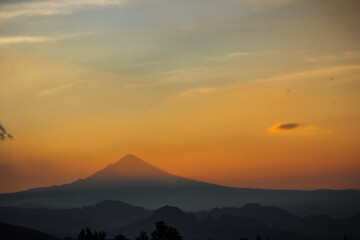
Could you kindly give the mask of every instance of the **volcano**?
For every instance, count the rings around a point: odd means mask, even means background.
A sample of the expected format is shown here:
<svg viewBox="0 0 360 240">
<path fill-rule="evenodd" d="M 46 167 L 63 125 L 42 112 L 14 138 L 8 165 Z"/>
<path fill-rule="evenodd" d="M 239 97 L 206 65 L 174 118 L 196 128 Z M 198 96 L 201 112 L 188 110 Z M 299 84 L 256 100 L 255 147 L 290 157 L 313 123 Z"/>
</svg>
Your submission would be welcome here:
<svg viewBox="0 0 360 240">
<path fill-rule="evenodd" d="M 167 205 L 176 206 L 186 210 L 205 210 L 217 207 L 239 207 L 248 203 L 258 203 L 265 205 L 280 207 L 298 215 L 315 214 L 327 214 L 333 216 L 349 216 L 355 212 L 360 212 L 360 190 L 316 190 L 312 191 L 256 189 L 228 187 L 189 179 L 168 173 L 144 161 L 133 155 L 127 155 L 114 164 L 110 164 L 101 170 L 84 179 L 80 179 L 72 183 L 42 188 L 37 188 L 15 193 L 0 194 L 0 206 L 28 206 L 35 205 L 50 206 L 58 208 L 78 207 L 86 205 L 92 205 L 108 199 L 125 202 L 150 209 L 155 209 Z"/>
<path fill-rule="evenodd" d="M 121 186 L 144 186 L 161 185 L 184 184 L 192 182 L 191 180 L 173 175 L 166 172 L 148 163 L 133 155 L 129 154 L 124 157 L 114 164 L 110 164 L 103 169 L 97 172 L 85 179 L 81 179 L 67 186 L 73 188 L 90 187 L 88 188 L 103 186 L 114 186 L 112 187 Z"/>
</svg>

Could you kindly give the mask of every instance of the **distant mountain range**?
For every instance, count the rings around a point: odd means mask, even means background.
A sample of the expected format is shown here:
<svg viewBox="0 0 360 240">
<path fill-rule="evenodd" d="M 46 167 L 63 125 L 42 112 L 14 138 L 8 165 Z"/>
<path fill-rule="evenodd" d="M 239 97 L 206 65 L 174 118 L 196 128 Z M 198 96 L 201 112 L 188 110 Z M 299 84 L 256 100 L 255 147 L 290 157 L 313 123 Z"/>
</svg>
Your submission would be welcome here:
<svg viewBox="0 0 360 240">
<path fill-rule="evenodd" d="M 127 155 L 115 164 L 111 164 L 87 178 L 78 180 L 73 183 L 49 187 L 32 189 L 25 191 L 14 193 L 0 194 L 0 206 L 29 207 L 47 206 L 61 208 L 79 207 L 86 205 L 92 205 L 107 199 L 118 200 L 151 209 L 155 209 L 165 205 L 177 206 L 183 209 L 193 211 L 210 209 L 216 207 L 239 207 L 247 203 L 255 202 L 265 205 L 280 207 L 295 214 L 303 216 L 311 214 L 327 214 L 331 216 L 347 217 L 360 211 L 360 190 L 322 190 L 310 191 L 288 190 L 271 190 L 227 187 L 188 179 L 170 174 L 151 165 L 132 155 Z"/>
<path fill-rule="evenodd" d="M 125 234 L 132 239 L 139 235 L 140 231 L 145 231 L 149 233 L 153 230 L 156 222 L 164 221 L 169 225 L 177 228 L 185 240 L 205 240 L 211 238 L 215 240 L 225 239 L 230 240 L 237 240 L 241 238 L 255 239 L 257 235 L 279 240 L 343 240 L 345 236 L 349 239 L 360 239 L 360 213 L 344 219 L 335 219 L 324 215 L 301 217 L 291 214 L 284 210 L 276 207 L 264 206 L 257 204 L 247 204 L 240 208 L 216 208 L 210 211 L 190 212 L 185 212 L 176 207 L 166 206 L 153 211 L 116 201 L 107 200 L 93 206 L 71 209 L 26 209 L 6 207 L 0 208 L 0 222 L 31 228 L 45 233 L 44 238 L 36 237 L 38 239 L 53 239 L 49 234 L 62 238 L 67 236 L 76 237 L 82 228 L 89 227 L 94 230 L 106 230 L 109 239 L 119 233 Z M 28 232 L 35 237 L 38 232 Z M 4 238 L 8 239 L 29 239 L 27 238 Z M 3 230 L 0 223 L 0 237 Z"/>
<path fill-rule="evenodd" d="M 295 231 L 288 231 L 279 227 L 274 228 L 264 223 L 261 219 L 246 217 L 239 215 L 229 215 L 225 214 L 215 218 L 209 217 L 199 220 L 192 214 L 186 213 L 175 207 L 166 206 L 157 210 L 148 218 L 118 229 L 112 232 L 114 233 L 121 232 L 133 238 L 138 234 L 140 230 L 151 232 L 155 223 L 159 221 L 164 221 L 170 225 L 175 226 L 184 237 L 184 239 L 192 240 L 199 239 L 219 239 L 236 240 L 243 238 L 255 239 L 258 234 L 264 237 L 271 237 L 280 240 L 310 240 L 317 239 L 309 235 L 300 234 Z M 256 210 L 258 214 L 261 214 L 262 208 L 259 204 Z M 326 238 L 318 238 L 322 240 Z"/>
<path fill-rule="evenodd" d="M 88 227 L 109 231 L 132 223 L 150 216 L 153 212 L 140 207 L 138 207 L 118 201 L 107 200 L 92 206 L 86 206 L 81 208 L 63 209 L 54 209 L 38 208 L 34 209 L 7 207 L 0 207 L 0 222 L 3 222 L 39 230 L 59 237 L 74 236 L 83 228 Z"/>
</svg>

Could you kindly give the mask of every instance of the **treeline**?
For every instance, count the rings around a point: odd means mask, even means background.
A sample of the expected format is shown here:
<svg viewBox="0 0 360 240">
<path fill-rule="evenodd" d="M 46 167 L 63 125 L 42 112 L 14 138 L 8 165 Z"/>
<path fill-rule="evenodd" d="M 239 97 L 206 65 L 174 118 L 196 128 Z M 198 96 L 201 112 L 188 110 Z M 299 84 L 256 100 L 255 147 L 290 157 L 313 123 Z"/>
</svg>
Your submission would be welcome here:
<svg viewBox="0 0 360 240">
<path fill-rule="evenodd" d="M 135 238 L 135 240 L 181 240 L 183 239 L 176 228 L 169 226 L 166 225 L 164 221 L 160 221 L 155 224 L 155 229 L 150 235 L 147 233 L 143 231 L 140 232 L 138 237 Z M 92 231 L 88 228 L 84 229 L 82 229 L 78 236 L 77 240 L 106 240 L 106 233 L 102 231 Z M 120 233 L 111 238 L 114 240 L 130 240 L 128 237 Z"/>
<path fill-rule="evenodd" d="M 183 238 L 175 227 L 169 226 L 168 227 L 164 221 L 160 221 L 155 224 L 155 230 L 149 234 L 145 231 L 141 231 L 137 237 L 133 240 L 183 240 Z M 110 239 L 106 238 L 107 234 L 103 231 L 93 231 L 88 228 L 84 228 L 86 229 L 82 229 L 78 235 L 77 240 L 108 240 Z M 132 240 L 125 235 L 120 233 L 115 235 L 111 240 Z M 276 238 L 267 236 L 263 238 L 258 234 L 254 240 L 276 240 Z M 252 239 L 246 238 L 239 238 L 239 240 L 250 240 Z M 343 240 L 348 240 L 348 238 L 344 236 Z M 72 240 L 72 238 L 67 238 L 64 240 Z M 213 240 L 211 237 L 205 240 Z"/>
</svg>

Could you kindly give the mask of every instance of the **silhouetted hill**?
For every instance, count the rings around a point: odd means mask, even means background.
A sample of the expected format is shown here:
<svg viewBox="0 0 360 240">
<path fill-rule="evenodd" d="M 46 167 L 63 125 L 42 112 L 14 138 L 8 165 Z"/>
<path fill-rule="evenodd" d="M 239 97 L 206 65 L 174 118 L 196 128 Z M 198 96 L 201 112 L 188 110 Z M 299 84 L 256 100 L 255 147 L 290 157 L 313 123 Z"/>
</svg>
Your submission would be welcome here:
<svg viewBox="0 0 360 240">
<path fill-rule="evenodd" d="M 172 225 L 172 224 L 176 225 L 184 223 L 186 223 L 186 225 L 190 226 L 195 223 L 196 223 L 196 217 L 191 214 L 187 213 L 183 211 L 179 208 L 170 206 L 165 206 L 155 211 L 149 219 L 154 221 L 158 221 L 163 220 Z"/>
<path fill-rule="evenodd" d="M 85 218 L 90 219 L 95 219 L 102 222 L 110 227 L 115 227 L 125 225 L 146 217 L 150 216 L 151 212 L 148 210 L 141 207 L 131 205 L 131 204 L 124 203 L 120 201 L 106 200 L 95 205 L 95 207 L 90 207 L 80 210 L 81 214 L 77 214 Z"/>
<path fill-rule="evenodd" d="M 177 207 L 165 206 L 155 211 L 150 217 L 143 220 L 138 221 L 133 224 L 120 228 L 111 232 L 114 234 L 121 232 L 126 232 L 126 234 L 132 237 L 137 236 L 140 230 L 149 232 L 153 229 L 156 222 L 160 221 L 164 221 L 168 224 L 172 226 L 176 226 L 180 232 L 184 233 L 191 232 L 195 231 L 195 229 L 197 222 L 196 218 L 191 214 L 184 212 Z"/>
<path fill-rule="evenodd" d="M 119 200 L 150 209 L 155 209 L 165 205 L 177 206 L 187 210 L 205 210 L 217 207 L 238 207 L 250 202 L 257 202 L 264 205 L 275 206 L 299 215 L 320 214 L 327 214 L 331 216 L 349 216 L 360 211 L 360 190 L 323 190 L 309 191 L 287 190 L 273 190 L 238 188 L 228 187 L 192 180 L 170 174 L 141 160 L 133 155 L 127 155 L 115 164 L 111 164 L 87 178 L 65 185 L 33 189 L 16 193 L 0 194 L 0 206 L 28 206 L 41 203 L 47 206 L 57 206 L 61 208 L 77 207 L 94 204 L 107 199 Z"/>
<path fill-rule="evenodd" d="M 262 238 L 268 237 L 279 240 L 316 240 L 313 236 L 302 233 L 299 233 L 287 230 L 271 227 L 261 221 L 251 218 L 236 216 L 224 215 L 214 219 L 206 219 L 201 222 L 202 235 L 210 236 L 214 239 L 226 239 L 233 240 L 241 238 L 255 239 L 258 234 L 264 237 Z"/>
<path fill-rule="evenodd" d="M 87 206 L 82 208 L 64 209 L 47 209 L 43 208 L 37 209 L 28 209 L 0 207 L 0 221 L 31 228 L 43 231 L 60 237 L 64 237 L 70 235 L 74 236 L 81 228 L 88 227 L 96 229 L 108 230 L 116 228 L 126 225 L 147 217 L 151 215 L 151 211 L 145 209 L 140 207 L 136 207 L 122 202 L 108 200 L 92 206 Z"/>
<path fill-rule="evenodd" d="M 122 233 L 133 238 L 138 235 L 141 230 L 151 232 L 154 227 L 154 224 L 159 221 L 164 221 L 171 226 L 176 227 L 186 240 L 205 239 L 211 238 L 216 239 L 238 240 L 241 237 L 247 237 L 254 239 L 259 234 L 263 236 L 276 236 L 276 239 L 281 240 L 286 240 L 290 239 L 295 240 L 311 240 L 315 238 L 297 233 L 280 229 L 275 229 L 271 228 L 261 221 L 255 219 L 237 216 L 222 215 L 222 216 L 215 218 L 209 218 L 199 221 L 191 214 L 183 212 L 178 208 L 166 206 L 154 212 L 152 216 L 146 219 L 137 222 L 128 226 L 120 228 L 112 232 L 110 236 L 118 233 Z"/>
<path fill-rule="evenodd" d="M 240 208 L 231 208 L 227 207 L 221 208 L 215 208 L 208 212 L 205 211 L 194 213 L 198 218 L 205 218 L 209 216 L 215 218 L 225 215 L 234 216 L 238 216 L 247 217 L 259 220 L 268 224 L 279 225 L 286 227 L 296 225 L 300 223 L 298 216 L 289 213 L 281 208 L 269 206 L 263 206 L 259 204 L 255 203 L 247 204 Z"/>
<path fill-rule="evenodd" d="M 40 240 L 57 240 L 58 238 L 52 236 L 32 229 L 16 226 L 3 223 L 0 223 L 0 238 L 3 240 L 35 240 L 33 239 Z"/>
<path fill-rule="evenodd" d="M 205 211 L 194 213 L 199 219 L 205 219 L 212 218 L 216 219 L 225 216 L 247 217 L 264 223 L 273 230 L 278 230 L 311 236 L 318 239 L 343 239 L 346 235 L 351 239 L 356 239 L 360 238 L 360 213 L 349 218 L 343 219 L 334 219 L 324 215 L 312 215 L 305 217 L 301 217 L 291 214 L 284 210 L 276 207 L 267 206 L 263 206 L 259 204 L 247 204 L 240 208 L 216 208 L 208 212 Z"/>
<path fill-rule="evenodd" d="M 0 207 L 0 222 L 5 222 L 11 224 L 27 227 L 45 232 L 58 237 L 70 236 L 75 237 L 81 228 L 89 227 L 94 230 L 107 230 L 109 238 L 118 233 L 122 233 L 134 238 L 141 231 L 151 232 L 154 228 L 155 222 L 164 221 L 168 224 L 177 228 L 186 240 L 204 239 L 208 238 L 234 240 L 243 237 L 255 239 L 256 235 L 275 237 L 279 240 L 312 240 L 341 240 L 346 236 L 350 239 L 360 239 L 360 213 L 344 219 L 336 219 L 323 215 L 312 215 L 305 217 L 299 217 L 279 208 L 257 204 L 247 204 L 240 208 L 217 208 L 207 212 L 187 213 L 176 207 L 166 206 L 152 212 L 145 209 L 120 202 L 108 200 L 92 206 L 72 209 L 25 209 Z"/>
</svg>

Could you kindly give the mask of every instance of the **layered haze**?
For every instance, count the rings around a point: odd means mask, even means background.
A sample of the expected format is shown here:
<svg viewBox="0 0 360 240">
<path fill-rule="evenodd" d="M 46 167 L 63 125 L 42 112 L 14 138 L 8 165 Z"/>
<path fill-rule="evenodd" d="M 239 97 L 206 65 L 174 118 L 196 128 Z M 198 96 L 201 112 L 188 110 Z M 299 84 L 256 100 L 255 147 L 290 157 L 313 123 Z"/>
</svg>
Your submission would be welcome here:
<svg viewBox="0 0 360 240">
<path fill-rule="evenodd" d="M 360 189 L 360 130 L 359 126 L 360 114 L 360 30 L 360 1 L 261 0 L 254 1 L 240 0 L 150 1 L 144 0 L 70 1 L 64 0 L 0 1 L 0 125 L 6 130 L 0 142 L 0 192 L 13 192 L 35 187 L 69 183 L 88 176 L 131 152 L 164 170 L 179 176 L 228 186 L 279 189 Z"/>
</svg>

